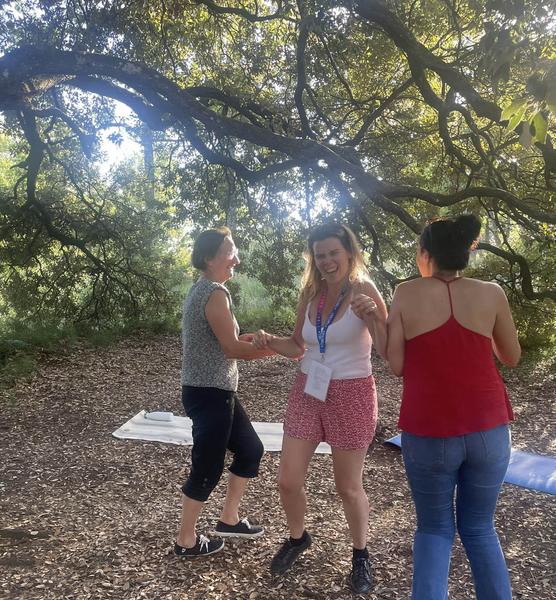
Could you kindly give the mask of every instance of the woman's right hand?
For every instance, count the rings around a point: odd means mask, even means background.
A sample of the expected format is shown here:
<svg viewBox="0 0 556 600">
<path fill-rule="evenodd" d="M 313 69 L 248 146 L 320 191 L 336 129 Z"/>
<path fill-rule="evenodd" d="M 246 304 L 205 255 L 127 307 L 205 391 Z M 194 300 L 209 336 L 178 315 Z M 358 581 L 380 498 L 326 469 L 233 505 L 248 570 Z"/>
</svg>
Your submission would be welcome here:
<svg viewBox="0 0 556 600">
<path fill-rule="evenodd" d="M 378 308 L 377 304 L 373 298 L 363 293 L 356 293 L 351 302 L 351 306 L 352 310 L 357 317 L 363 320 L 367 317 L 370 318 L 375 318 L 381 316 L 377 310 Z"/>
</svg>

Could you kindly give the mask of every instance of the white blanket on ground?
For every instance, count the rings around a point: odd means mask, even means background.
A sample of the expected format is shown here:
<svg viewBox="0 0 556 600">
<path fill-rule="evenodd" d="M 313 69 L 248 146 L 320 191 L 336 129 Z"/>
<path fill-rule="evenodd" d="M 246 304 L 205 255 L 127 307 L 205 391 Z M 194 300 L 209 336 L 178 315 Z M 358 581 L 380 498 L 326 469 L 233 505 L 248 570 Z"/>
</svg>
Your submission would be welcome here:
<svg viewBox="0 0 556 600">
<path fill-rule="evenodd" d="M 142 410 L 112 433 L 116 437 L 122 439 L 134 439 L 152 441 L 182 445 L 193 445 L 191 419 L 174 415 L 170 412 L 147 412 Z M 267 451 L 281 451 L 283 434 L 283 424 L 276 422 L 252 422 L 254 428 Z M 315 452 L 320 453 L 331 454 L 331 447 L 325 442 L 319 444 Z"/>
</svg>

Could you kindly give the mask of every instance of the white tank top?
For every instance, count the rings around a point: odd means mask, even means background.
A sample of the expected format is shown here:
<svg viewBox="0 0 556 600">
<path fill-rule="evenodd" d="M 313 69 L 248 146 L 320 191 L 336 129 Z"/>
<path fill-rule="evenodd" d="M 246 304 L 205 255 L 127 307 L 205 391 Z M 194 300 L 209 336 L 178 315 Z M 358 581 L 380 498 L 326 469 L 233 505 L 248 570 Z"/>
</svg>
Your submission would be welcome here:
<svg viewBox="0 0 556 600">
<path fill-rule="evenodd" d="M 372 374 L 371 358 L 372 340 L 364 321 L 355 315 L 349 305 L 342 317 L 338 320 L 332 322 L 328 328 L 326 337 L 325 364 L 332 369 L 332 379 L 351 379 L 367 377 Z M 306 311 L 302 332 L 302 336 L 306 346 L 306 351 L 301 363 L 301 372 L 308 374 L 311 360 L 321 361 L 320 349 L 316 333 L 316 327 L 309 321 L 309 305 Z"/>
</svg>

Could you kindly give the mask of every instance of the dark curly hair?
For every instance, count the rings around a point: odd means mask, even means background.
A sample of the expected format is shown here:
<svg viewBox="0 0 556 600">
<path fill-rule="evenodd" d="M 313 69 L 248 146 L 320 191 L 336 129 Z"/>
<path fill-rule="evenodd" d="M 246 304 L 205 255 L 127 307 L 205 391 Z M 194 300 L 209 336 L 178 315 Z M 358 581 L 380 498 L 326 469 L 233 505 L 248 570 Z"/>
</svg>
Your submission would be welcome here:
<svg viewBox="0 0 556 600">
<path fill-rule="evenodd" d="M 441 219 L 433 221 L 426 226 L 420 236 L 420 246 L 430 254 L 435 261 L 439 269 L 449 271 L 456 271 L 465 268 L 469 260 L 470 252 L 479 236 L 481 225 L 480 221 L 475 215 L 466 214 L 453 219 Z"/>
</svg>

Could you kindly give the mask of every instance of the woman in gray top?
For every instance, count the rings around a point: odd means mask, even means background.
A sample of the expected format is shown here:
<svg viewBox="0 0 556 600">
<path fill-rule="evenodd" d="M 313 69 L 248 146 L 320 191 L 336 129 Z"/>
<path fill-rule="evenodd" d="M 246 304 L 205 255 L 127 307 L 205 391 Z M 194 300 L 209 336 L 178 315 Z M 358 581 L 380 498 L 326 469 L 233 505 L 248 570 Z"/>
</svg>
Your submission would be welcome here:
<svg viewBox="0 0 556 600">
<path fill-rule="evenodd" d="M 211 538 L 196 533 L 196 524 L 203 504 L 219 481 L 223 471 L 226 451 L 230 449 L 234 457 L 229 469 L 230 473 L 226 497 L 221 515 L 215 529 L 219 536 L 253 538 L 265 533 L 262 527 L 250 525 L 247 518 L 239 519 L 239 505 L 249 479 L 257 476 L 264 448 L 236 395 L 238 376 L 236 359 L 254 359 L 269 356 L 273 351 L 256 349 L 251 343 L 252 334 L 239 335 L 239 327 L 233 314 L 230 293 L 223 284 L 233 276 L 235 266 L 240 263 L 229 228 L 222 227 L 202 232 L 195 241 L 192 257 L 193 266 L 201 271 L 201 277 L 192 287 L 184 303 L 182 331 L 183 349 L 182 378 L 182 400 L 186 413 L 193 421 L 193 444 L 190 473 L 182 488 L 183 496 L 181 523 L 174 550 L 177 555 L 187 557 L 208 555 L 220 551 L 225 545 L 221 538 Z"/>
</svg>

